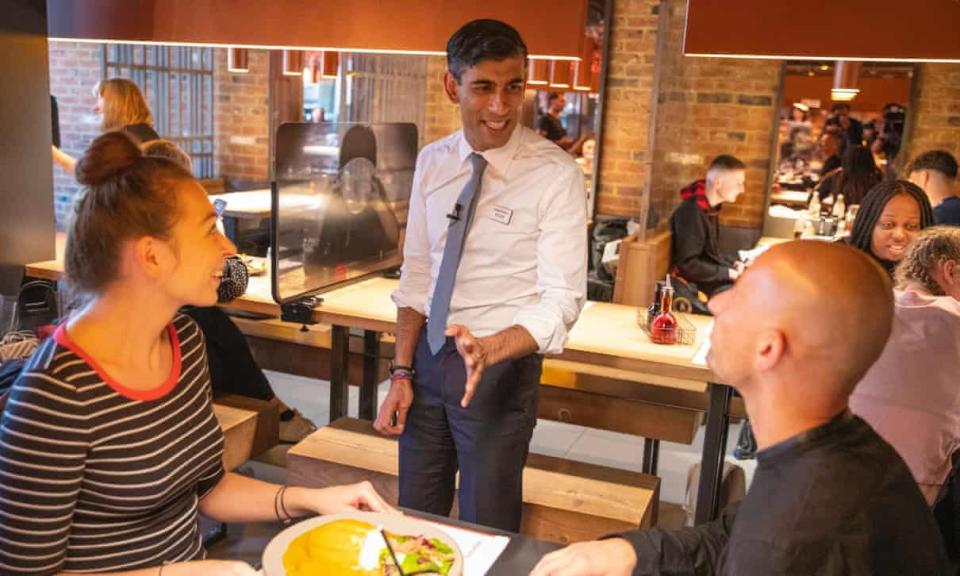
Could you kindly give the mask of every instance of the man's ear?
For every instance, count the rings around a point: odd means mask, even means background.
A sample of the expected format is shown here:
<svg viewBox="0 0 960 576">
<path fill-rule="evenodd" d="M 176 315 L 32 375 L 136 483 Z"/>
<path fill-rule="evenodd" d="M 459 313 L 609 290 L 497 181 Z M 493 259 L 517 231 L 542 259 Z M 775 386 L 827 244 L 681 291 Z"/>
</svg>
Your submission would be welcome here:
<svg viewBox="0 0 960 576">
<path fill-rule="evenodd" d="M 453 74 L 449 70 L 445 72 L 443 81 L 445 92 L 452 103 L 459 104 L 459 97 L 456 90 L 459 84 Z"/>
<path fill-rule="evenodd" d="M 778 330 L 768 330 L 760 334 L 757 347 L 755 353 L 754 367 L 757 372 L 763 372 L 770 371 L 782 361 L 786 351 L 786 342 L 784 334 Z"/>
</svg>

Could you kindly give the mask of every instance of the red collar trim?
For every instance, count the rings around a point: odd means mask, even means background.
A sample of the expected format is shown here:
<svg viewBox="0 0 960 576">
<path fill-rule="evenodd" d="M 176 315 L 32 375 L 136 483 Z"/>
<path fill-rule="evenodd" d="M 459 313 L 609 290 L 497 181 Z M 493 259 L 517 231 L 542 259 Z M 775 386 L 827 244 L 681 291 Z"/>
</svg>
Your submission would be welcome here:
<svg viewBox="0 0 960 576">
<path fill-rule="evenodd" d="M 71 339 L 66 329 L 66 322 L 62 322 L 57 328 L 54 334 L 55 341 L 77 355 L 93 368 L 105 383 L 122 396 L 131 400 L 150 401 L 162 398 L 173 390 L 180 378 L 181 370 L 181 355 L 179 339 L 176 329 L 172 323 L 168 325 L 167 330 L 173 352 L 173 363 L 171 371 L 164 383 L 157 387 L 147 390 L 130 388 L 122 384 L 113 378 L 90 356 Z"/>
</svg>

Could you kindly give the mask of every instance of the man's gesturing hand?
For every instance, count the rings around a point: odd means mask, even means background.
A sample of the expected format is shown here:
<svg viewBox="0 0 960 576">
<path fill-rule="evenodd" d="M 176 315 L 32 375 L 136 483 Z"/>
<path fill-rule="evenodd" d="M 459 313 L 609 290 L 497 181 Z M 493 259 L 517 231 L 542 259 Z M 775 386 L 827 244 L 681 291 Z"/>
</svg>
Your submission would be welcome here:
<svg viewBox="0 0 960 576">
<path fill-rule="evenodd" d="M 445 334 L 455 339 L 456 347 L 464 362 L 466 370 L 466 380 L 465 393 L 461 401 L 461 407 L 466 408 L 469 404 L 479 383 L 486 365 L 487 359 L 486 351 L 479 339 L 474 336 L 464 325 L 450 325 L 447 329 Z"/>
</svg>

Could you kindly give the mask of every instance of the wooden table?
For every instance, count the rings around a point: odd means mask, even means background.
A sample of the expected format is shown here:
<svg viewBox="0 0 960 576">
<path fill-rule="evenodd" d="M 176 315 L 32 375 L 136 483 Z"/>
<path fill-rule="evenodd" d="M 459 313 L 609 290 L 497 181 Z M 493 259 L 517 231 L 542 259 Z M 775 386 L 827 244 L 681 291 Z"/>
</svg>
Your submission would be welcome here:
<svg viewBox="0 0 960 576">
<path fill-rule="evenodd" d="M 404 514 L 439 524 L 492 535 L 501 535 L 509 537 L 510 541 L 505 550 L 497 559 L 485 576 L 509 576 L 526 575 L 531 571 L 543 555 L 562 548 L 559 544 L 540 540 L 521 534 L 511 533 L 454 519 L 432 515 L 421 511 L 403 509 Z M 273 538 L 288 526 L 277 522 L 265 530 L 257 530 L 253 536 L 243 534 L 243 545 L 237 545 L 237 536 L 229 536 L 223 541 L 205 545 L 208 553 L 207 559 L 245 561 L 258 570 L 262 562 L 262 552 Z"/>
<path fill-rule="evenodd" d="M 810 200 L 810 191 L 786 190 L 779 190 L 781 191 L 772 192 L 770 196 L 770 204 L 778 204 L 796 208 L 802 208 L 807 206 Z"/>
<path fill-rule="evenodd" d="M 696 342 L 691 346 L 662 346 L 653 344 L 636 323 L 636 307 L 608 303 L 592 302 L 587 305 L 569 336 L 564 352 L 558 357 L 580 372 L 682 390 L 708 392 L 706 424 L 696 518 L 698 523 L 716 518 L 719 512 L 719 493 L 730 415 L 731 388 L 718 382 L 707 366 L 694 363 L 693 359 L 707 335 L 709 318 L 693 315 L 686 317 L 697 329 Z M 374 277 L 321 294 L 322 302 L 313 310 L 312 321 L 331 325 L 330 421 L 348 415 L 348 385 L 346 375 L 349 329 L 364 329 L 364 374 L 360 392 L 360 419 L 374 420 L 376 413 L 376 368 L 380 334 L 395 331 L 396 308 L 389 296 L 397 285 L 397 280 Z M 251 277 L 247 293 L 223 307 L 279 317 L 281 308 L 271 297 L 269 274 Z M 62 275 L 62 262 L 56 260 L 27 265 L 26 276 L 56 280 Z"/>
<path fill-rule="evenodd" d="M 270 188 L 238 192 L 233 192 L 214 195 L 209 196 L 211 203 L 217 200 L 225 201 L 226 206 L 222 214 L 224 218 L 224 234 L 236 243 L 238 231 L 238 220 L 246 220 L 257 221 L 271 217 L 272 209 L 272 197 Z M 300 194 L 285 192 L 280 196 L 281 208 L 288 210 L 296 210 L 314 208 L 323 200 L 319 195 Z"/>
</svg>

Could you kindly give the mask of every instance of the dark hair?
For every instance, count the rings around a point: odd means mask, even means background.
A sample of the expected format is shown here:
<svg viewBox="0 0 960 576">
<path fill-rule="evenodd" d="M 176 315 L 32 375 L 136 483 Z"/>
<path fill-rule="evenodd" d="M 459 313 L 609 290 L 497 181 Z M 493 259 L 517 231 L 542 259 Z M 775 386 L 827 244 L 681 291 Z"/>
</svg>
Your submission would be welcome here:
<svg viewBox="0 0 960 576">
<path fill-rule="evenodd" d="M 868 192 L 882 180 L 882 174 L 876 165 L 871 151 L 865 147 L 857 145 L 852 145 L 847 148 L 842 157 L 842 169 L 839 173 L 835 193 L 844 195 L 846 204 L 860 204 Z"/>
<path fill-rule="evenodd" d="M 547 100 L 548 104 L 552 104 L 554 100 L 555 100 L 561 97 L 563 95 L 559 92 L 549 92 L 547 96 Z"/>
<path fill-rule="evenodd" d="M 850 112 L 851 108 L 850 104 L 843 102 L 837 102 L 832 105 L 831 110 L 832 113 L 835 113 L 841 110 L 846 110 Z"/>
<path fill-rule="evenodd" d="M 869 191 L 863 200 L 852 229 L 849 244 L 865 252 L 881 264 L 888 273 L 892 274 L 897 263 L 878 258 L 872 251 L 872 237 L 874 229 L 887 203 L 897 195 L 910 195 L 917 203 L 920 208 L 921 219 L 919 228 L 924 229 L 933 225 L 933 214 L 931 206 L 927 197 L 923 190 L 911 182 L 903 180 L 883 181 Z"/>
<path fill-rule="evenodd" d="M 730 171 L 741 170 L 745 170 L 746 166 L 741 160 L 731 155 L 724 154 L 716 157 L 712 160 L 708 168 L 708 171 L 717 170 Z"/>
<path fill-rule="evenodd" d="M 954 156 L 945 150 L 932 150 L 924 153 L 914 159 L 909 168 L 909 172 L 913 172 L 921 170 L 927 170 L 939 172 L 950 179 L 956 179 L 958 174 L 958 163 Z"/>
<path fill-rule="evenodd" d="M 98 293 L 118 276 L 121 242 L 143 236 L 168 238 L 178 217 L 177 200 L 173 183 L 184 180 L 192 180 L 191 174 L 172 160 L 156 157 L 146 157 L 130 137 L 121 132 L 109 132 L 96 138 L 76 165 L 76 178 L 85 188 L 75 206 L 68 234 L 65 257 L 65 270 L 72 287 L 81 293 Z"/>
<path fill-rule="evenodd" d="M 176 163 L 189 172 L 193 171 L 192 161 L 189 155 L 173 142 L 165 139 L 157 139 L 143 143 L 140 147 L 144 155 L 148 157 L 157 157 L 166 158 Z"/>
<path fill-rule="evenodd" d="M 500 61 L 513 57 L 521 57 L 525 62 L 528 54 L 527 48 L 519 34 L 513 27 L 501 21 L 489 19 L 479 19 L 466 23 L 449 38 L 447 45 L 447 68 L 459 83 L 463 71 L 484 60 L 493 60 Z"/>
</svg>

